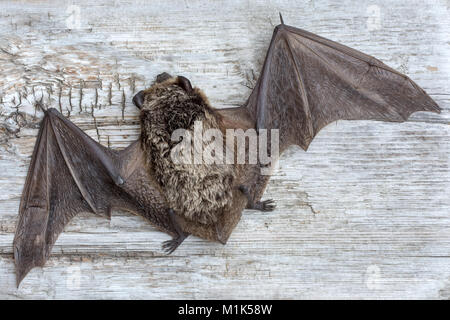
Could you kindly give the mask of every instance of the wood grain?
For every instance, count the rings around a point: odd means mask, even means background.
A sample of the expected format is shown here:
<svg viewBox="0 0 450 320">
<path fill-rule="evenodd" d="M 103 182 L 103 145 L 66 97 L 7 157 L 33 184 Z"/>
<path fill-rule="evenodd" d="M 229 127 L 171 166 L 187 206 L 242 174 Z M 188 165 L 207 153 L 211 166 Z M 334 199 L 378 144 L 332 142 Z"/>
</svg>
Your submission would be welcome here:
<svg viewBox="0 0 450 320">
<path fill-rule="evenodd" d="M 26 1 L 0 2 L 0 283 L 0 299 L 53 298 L 169 298 L 273 298 L 277 299 L 318 298 L 407 298 L 450 299 L 450 172 L 449 168 L 450 134 L 450 3 L 444 0 L 412 1 L 318 1 L 131 1 L 78 1 L 74 7 L 72 1 Z M 278 208 L 270 213 L 247 211 L 225 247 L 191 237 L 170 257 L 162 253 L 160 244 L 169 237 L 158 232 L 141 218 L 114 211 L 111 222 L 85 213 L 75 218 L 60 237 L 45 268 L 35 268 L 17 289 L 15 285 L 12 244 L 21 192 L 42 113 L 39 106 L 56 108 L 102 144 L 122 149 L 139 135 L 138 111 L 130 101 L 134 93 L 144 88 L 162 71 L 184 75 L 205 91 L 214 107 L 239 106 L 247 97 L 258 75 L 273 28 L 278 22 L 278 12 L 282 12 L 285 22 L 340 42 L 377 57 L 387 64 L 407 74 L 430 94 L 444 110 L 440 115 L 416 113 L 404 124 L 361 121 L 338 121 L 321 131 L 306 153 L 294 147 L 284 154 L 264 197 L 276 199 Z"/>
</svg>

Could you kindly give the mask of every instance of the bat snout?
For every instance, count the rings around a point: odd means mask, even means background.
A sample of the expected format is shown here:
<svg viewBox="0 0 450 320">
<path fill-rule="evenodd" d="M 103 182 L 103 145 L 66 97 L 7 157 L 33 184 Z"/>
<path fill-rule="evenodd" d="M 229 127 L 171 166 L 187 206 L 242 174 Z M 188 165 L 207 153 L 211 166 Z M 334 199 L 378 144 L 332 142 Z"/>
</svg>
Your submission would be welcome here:
<svg viewBox="0 0 450 320">
<path fill-rule="evenodd" d="M 144 102 L 144 92 L 145 91 L 141 90 L 133 97 L 132 101 L 137 108 L 141 109 Z"/>
</svg>

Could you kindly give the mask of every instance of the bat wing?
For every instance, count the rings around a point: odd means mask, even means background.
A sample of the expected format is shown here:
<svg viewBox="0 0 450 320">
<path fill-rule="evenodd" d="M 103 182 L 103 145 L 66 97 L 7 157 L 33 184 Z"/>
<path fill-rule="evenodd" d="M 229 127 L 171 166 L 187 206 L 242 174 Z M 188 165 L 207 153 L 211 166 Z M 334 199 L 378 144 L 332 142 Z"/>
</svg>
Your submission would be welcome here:
<svg viewBox="0 0 450 320">
<path fill-rule="evenodd" d="M 279 149 L 281 153 L 288 145 L 296 144 L 306 150 L 314 137 L 324 126 L 339 119 L 352 120 L 376 120 L 398 122 L 404 121 L 415 111 L 425 111 L 440 112 L 440 108 L 419 86 L 406 76 L 387 66 L 375 58 L 340 44 L 300 29 L 282 24 L 275 28 L 260 76 L 244 108 L 252 119 L 257 129 L 279 129 L 280 144 Z"/>
<path fill-rule="evenodd" d="M 43 266 L 49 255 L 52 247 L 64 227 L 78 212 L 89 212 L 102 216 L 110 217 L 111 208 L 116 207 L 129 210 L 150 218 L 148 212 L 137 204 L 135 199 L 126 192 L 126 187 L 120 171 L 121 166 L 119 153 L 104 147 L 97 143 L 54 109 L 49 109 L 45 114 L 38 135 L 23 192 L 19 209 L 19 220 L 17 226 L 13 245 L 16 268 L 17 284 L 19 284 L 26 274 L 35 266 Z"/>
</svg>

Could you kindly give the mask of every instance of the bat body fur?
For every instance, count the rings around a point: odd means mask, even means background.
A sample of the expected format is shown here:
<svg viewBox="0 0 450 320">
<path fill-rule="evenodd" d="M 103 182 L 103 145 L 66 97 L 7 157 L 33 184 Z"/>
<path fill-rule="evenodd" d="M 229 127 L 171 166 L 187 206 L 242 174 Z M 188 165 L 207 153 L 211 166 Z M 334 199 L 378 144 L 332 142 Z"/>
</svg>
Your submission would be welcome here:
<svg viewBox="0 0 450 320">
<path fill-rule="evenodd" d="M 205 161 L 199 164 L 175 163 L 170 156 L 188 135 L 194 135 L 196 120 L 202 123 L 202 130 L 215 129 L 223 133 L 228 129 L 254 130 L 260 134 L 263 129 L 279 129 L 279 149 L 281 153 L 290 145 L 295 144 L 306 150 L 316 134 L 326 125 L 337 120 L 373 120 L 397 122 L 405 121 L 414 111 L 440 112 L 440 108 L 422 89 L 409 78 L 370 56 L 335 42 L 282 23 L 275 28 L 260 76 L 251 94 L 240 108 L 214 109 L 203 93 L 182 76 L 173 78 L 166 73 L 159 75 L 151 87 L 136 94 L 132 101 L 140 110 L 141 134 L 139 139 L 123 150 L 113 150 L 100 145 L 54 109 L 46 109 L 35 145 L 19 208 L 19 218 L 13 245 L 18 285 L 33 267 L 44 265 L 57 238 L 72 217 L 81 212 L 88 212 L 110 218 L 112 209 L 122 209 L 144 217 L 157 228 L 173 237 L 162 245 L 169 253 L 176 249 L 189 234 L 225 244 L 245 208 L 267 211 L 274 209 L 272 200 L 260 201 L 270 176 L 262 173 L 262 164 L 218 164 Z M 172 134 L 179 129 L 185 129 L 180 141 L 173 141 Z M 221 152 L 230 147 L 224 142 Z"/>
<path fill-rule="evenodd" d="M 187 129 L 193 138 L 194 134 L 194 121 L 201 121 L 203 130 L 214 128 L 224 132 L 223 126 L 219 126 L 220 120 L 219 114 L 209 106 L 207 99 L 201 91 L 196 89 L 188 93 L 177 84 L 174 78 L 153 86 L 145 91 L 145 99 L 141 111 L 141 142 L 147 158 L 153 169 L 155 177 L 163 189 L 167 200 L 171 208 L 189 220 L 205 224 L 215 223 L 220 215 L 232 205 L 232 191 L 236 175 L 234 166 L 230 164 L 183 163 L 177 164 L 172 161 L 171 154 L 173 143 L 171 137 L 173 132 L 178 129 Z M 207 141 L 200 141 L 203 147 L 207 147 Z"/>
</svg>

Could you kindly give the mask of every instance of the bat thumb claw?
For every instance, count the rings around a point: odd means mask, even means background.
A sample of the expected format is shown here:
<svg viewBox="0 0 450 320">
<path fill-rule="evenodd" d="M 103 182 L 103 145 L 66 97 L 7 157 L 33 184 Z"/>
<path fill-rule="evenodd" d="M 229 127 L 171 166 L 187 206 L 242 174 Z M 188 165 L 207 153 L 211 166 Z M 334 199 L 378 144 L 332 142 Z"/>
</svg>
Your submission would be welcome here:
<svg viewBox="0 0 450 320">
<path fill-rule="evenodd" d="M 119 175 L 118 175 L 115 180 L 116 185 L 120 185 L 119 186 L 124 184 L 124 182 L 123 178 Z"/>
<path fill-rule="evenodd" d="M 281 12 L 279 12 L 280 22 L 283 26 L 284 24 L 283 18 Z"/>
</svg>

